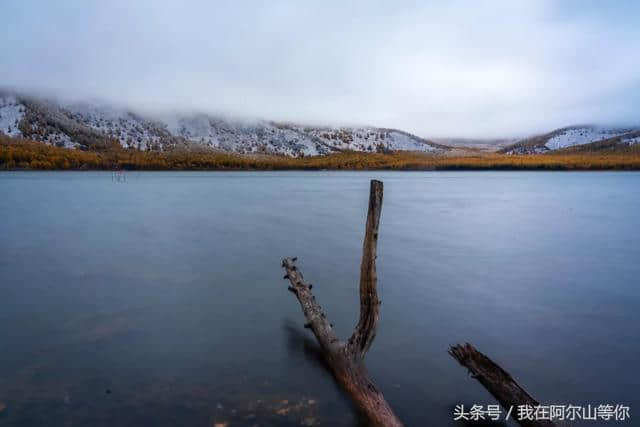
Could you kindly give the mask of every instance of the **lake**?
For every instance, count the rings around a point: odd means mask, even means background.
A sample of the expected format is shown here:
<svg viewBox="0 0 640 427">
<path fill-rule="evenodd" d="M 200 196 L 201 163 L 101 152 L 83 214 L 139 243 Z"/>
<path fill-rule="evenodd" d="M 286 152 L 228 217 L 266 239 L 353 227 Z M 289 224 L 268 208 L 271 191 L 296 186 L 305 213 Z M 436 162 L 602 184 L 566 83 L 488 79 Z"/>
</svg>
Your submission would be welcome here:
<svg viewBox="0 0 640 427">
<path fill-rule="evenodd" d="M 349 337 L 358 317 L 358 276 L 370 178 L 385 182 L 378 255 L 378 288 L 382 302 L 379 332 L 366 359 L 369 372 L 401 419 L 409 426 L 454 426 L 452 414 L 455 404 L 494 404 L 492 397 L 447 354 L 448 345 L 469 341 L 505 368 L 536 398 L 548 404 L 621 403 L 640 410 L 638 363 L 640 359 L 640 173 L 596 172 L 127 172 L 125 182 L 114 182 L 111 172 L 0 173 L 0 426 L 93 426 L 232 425 L 358 425 L 361 421 L 324 366 L 295 297 L 287 291 L 280 259 L 297 255 L 298 264 L 341 337 Z"/>
</svg>

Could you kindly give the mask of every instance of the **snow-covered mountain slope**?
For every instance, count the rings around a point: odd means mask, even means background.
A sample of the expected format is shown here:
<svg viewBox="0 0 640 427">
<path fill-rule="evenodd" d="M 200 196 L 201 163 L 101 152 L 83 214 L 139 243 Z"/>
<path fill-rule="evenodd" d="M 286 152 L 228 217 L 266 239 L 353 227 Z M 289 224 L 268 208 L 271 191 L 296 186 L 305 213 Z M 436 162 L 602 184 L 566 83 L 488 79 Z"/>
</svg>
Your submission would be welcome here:
<svg viewBox="0 0 640 427">
<path fill-rule="evenodd" d="M 348 128 L 309 127 L 294 124 L 263 121 L 248 122 L 225 120 L 201 114 L 189 116 L 177 117 L 168 121 L 168 128 L 171 133 L 192 141 L 229 151 L 248 153 L 270 152 L 294 156 L 301 155 L 320 155 L 332 152 L 347 150 L 368 152 L 385 151 L 415 151 L 432 152 L 445 151 L 446 147 L 398 130 L 368 127 Z"/>
<path fill-rule="evenodd" d="M 612 128 L 588 125 L 589 126 L 575 126 L 558 129 L 547 134 L 532 137 L 520 140 L 500 150 L 504 153 L 511 154 L 523 154 L 540 153 L 600 142 L 607 141 L 618 144 L 627 145 L 636 141 L 632 138 L 640 129 L 640 128 Z"/>
<path fill-rule="evenodd" d="M 165 124 L 141 116 L 128 111 L 97 103 L 78 103 L 65 106 L 65 110 L 69 113 L 70 118 L 110 138 L 118 140 L 123 147 L 141 149 L 161 149 L 175 143 L 174 137 L 166 128 Z"/>
<path fill-rule="evenodd" d="M 549 138 L 545 146 L 546 147 L 551 150 L 586 144 L 611 138 L 624 134 L 630 131 L 629 129 L 615 129 L 595 127 L 578 127 L 576 128 L 568 128 Z"/>
<path fill-rule="evenodd" d="M 20 130 L 18 129 L 18 125 L 24 116 L 25 107 L 15 96 L 9 95 L 4 97 L 0 96 L 0 131 L 10 136 L 20 136 Z"/>
<path fill-rule="evenodd" d="M 11 136 L 20 136 L 64 147 L 88 149 L 99 149 L 107 145 L 117 143 L 124 147 L 145 150 L 164 151 L 177 148 L 214 149 L 244 154 L 253 153 L 266 153 L 293 156 L 311 156 L 346 150 L 371 152 L 404 150 L 430 152 L 446 151 L 447 147 L 398 130 L 369 127 L 349 128 L 324 128 L 257 120 L 245 121 L 226 119 L 205 114 L 175 114 L 153 117 L 100 103 L 80 103 L 68 104 L 47 100 L 4 93 L 0 93 L 0 131 Z"/>
<path fill-rule="evenodd" d="M 195 114 L 191 115 L 177 115 L 166 119 L 167 128 L 171 134 L 193 142 L 224 150 L 246 154 L 251 153 L 271 153 L 282 154 L 291 156 L 328 154 L 332 150 L 318 139 L 304 134 L 296 127 L 265 121 L 256 121 L 252 122 L 218 118 L 202 114 Z"/>
<path fill-rule="evenodd" d="M 516 142 L 518 139 L 510 138 L 433 138 L 432 140 L 436 142 L 450 147 L 467 148 L 473 148 L 488 151 L 497 151 Z"/>
<path fill-rule="evenodd" d="M 413 135 L 399 130 L 367 127 L 349 128 L 312 128 L 307 127 L 298 129 L 302 132 L 313 137 L 317 138 L 327 146 L 337 150 L 348 150 L 373 152 L 378 151 L 421 151 L 430 152 L 447 149 L 448 147 L 429 141 L 417 137 Z"/>
</svg>

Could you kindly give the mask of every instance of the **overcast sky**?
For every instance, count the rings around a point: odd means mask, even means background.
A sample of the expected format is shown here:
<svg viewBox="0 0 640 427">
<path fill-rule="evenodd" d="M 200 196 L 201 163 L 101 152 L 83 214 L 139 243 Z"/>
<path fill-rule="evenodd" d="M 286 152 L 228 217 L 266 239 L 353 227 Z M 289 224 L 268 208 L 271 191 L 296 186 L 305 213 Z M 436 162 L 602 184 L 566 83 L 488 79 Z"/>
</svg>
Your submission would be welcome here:
<svg viewBox="0 0 640 427">
<path fill-rule="evenodd" d="M 141 109 L 170 110 L 195 110 L 261 118 L 323 124 L 363 124 L 400 128 L 425 137 L 452 136 L 478 137 L 521 136 L 575 123 L 627 124 L 640 122 L 640 1 L 456 1 L 292 1 L 83 0 L 71 1 L 0 0 L 0 86 L 83 99 L 102 99 Z"/>
</svg>

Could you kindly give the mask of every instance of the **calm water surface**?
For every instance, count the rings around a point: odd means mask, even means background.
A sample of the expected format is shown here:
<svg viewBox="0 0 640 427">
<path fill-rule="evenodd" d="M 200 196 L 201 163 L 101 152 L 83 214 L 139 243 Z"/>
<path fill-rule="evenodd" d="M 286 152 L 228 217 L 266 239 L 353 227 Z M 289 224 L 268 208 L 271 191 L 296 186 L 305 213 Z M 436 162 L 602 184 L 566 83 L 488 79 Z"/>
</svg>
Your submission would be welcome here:
<svg viewBox="0 0 640 427">
<path fill-rule="evenodd" d="M 367 359 L 368 369 L 402 419 L 410 426 L 454 426 L 451 414 L 455 404 L 491 404 L 495 401 L 445 352 L 451 343 L 470 341 L 508 369 L 533 395 L 548 403 L 623 403 L 631 406 L 632 416 L 640 410 L 638 363 L 640 359 L 640 173 L 527 173 L 505 172 L 376 173 L 297 172 L 231 173 L 129 173 L 126 183 L 112 183 L 111 173 L 0 173 L 0 408 L 0 425 L 83 425 L 102 426 L 211 425 L 225 420 L 233 425 L 358 425 L 357 416 L 318 358 L 313 339 L 303 327 L 302 311 L 282 280 L 281 257 L 294 255 L 340 335 L 349 335 L 358 316 L 357 286 L 369 180 L 376 177 L 386 183 L 377 263 L 382 306 L 380 330 Z"/>
</svg>

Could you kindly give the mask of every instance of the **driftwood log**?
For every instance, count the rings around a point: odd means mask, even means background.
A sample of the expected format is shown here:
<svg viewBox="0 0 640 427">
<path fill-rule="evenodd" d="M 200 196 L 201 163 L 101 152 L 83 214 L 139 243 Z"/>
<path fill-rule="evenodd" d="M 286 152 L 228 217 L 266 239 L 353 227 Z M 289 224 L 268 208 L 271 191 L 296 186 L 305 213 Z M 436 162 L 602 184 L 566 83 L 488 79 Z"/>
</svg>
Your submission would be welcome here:
<svg viewBox="0 0 640 427">
<path fill-rule="evenodd" d="M 449 354 L 454 358 L 463 366 L 467 368 L 473 377 L 479 381 L 496 399 L 508 412 L 511 407 L 515 411 L 519 405 L 528 405 L 534 408 L 540 404 L 518 384 L 512 376 L 489 358 L 467 342 L 465 345 L 460 345 L 452 346 L 449 350 Z M 527 419 L 517 420 L 520 425 L 527 427 L 548 427 L 556 425 L 552 422 L 547 420 L 529 420 Z"/>
<path fill-rule="evenodd" d="M 281 264 L 286 271 L 284 278 L 290 281 L 289 290 L 297 297 L 307 322 L 304 326 L 311 329 L 319 344 L 328 364 L 339 383 L 350 396 L 355 404 L 373 426 L 403 426 L 385 399 L 382 393 L 369 377 L 364 362 L 364 358 L 375 337 L 379 318 L 380 301 L 377 294 L 376 255 L 379 223 L 383 196 L 383 183 L 372 179 L 370 187 L 370 193 L 360 273 L 360 318 L 352 335 L 346 342 L 339 339 L 329 321 L 311 291 L 312 285 L 305 281 L 301 272 L 295 265 L 296 258 L 285 258 Z"/>
</svg>

